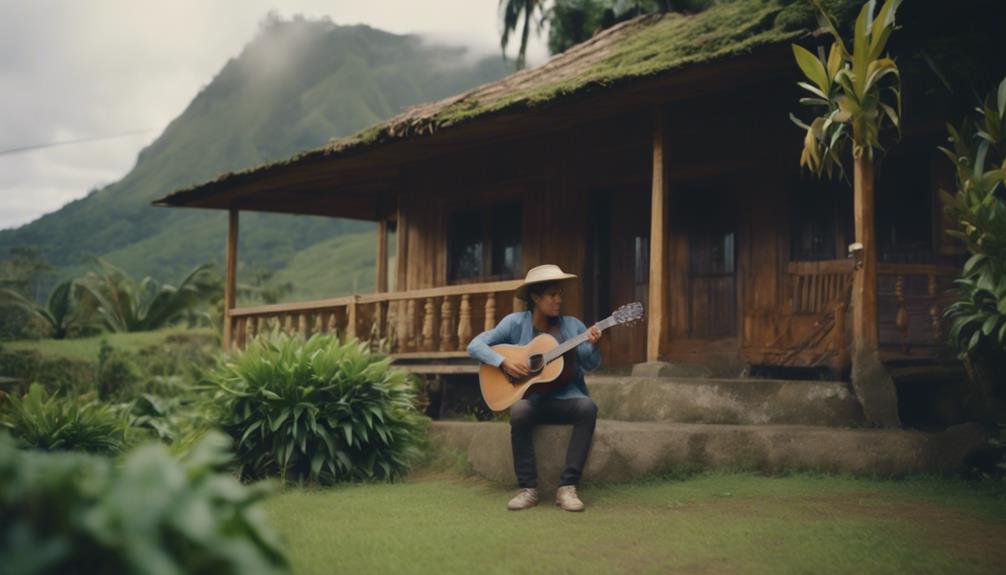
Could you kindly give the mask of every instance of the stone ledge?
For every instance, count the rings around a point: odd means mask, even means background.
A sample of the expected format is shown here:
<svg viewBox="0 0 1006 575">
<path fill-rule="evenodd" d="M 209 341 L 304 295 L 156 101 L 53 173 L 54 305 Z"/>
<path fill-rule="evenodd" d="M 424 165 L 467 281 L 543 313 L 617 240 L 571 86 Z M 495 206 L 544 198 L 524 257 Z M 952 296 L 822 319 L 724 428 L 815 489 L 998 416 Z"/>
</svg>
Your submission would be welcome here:
<svg viewBox="0 0 1006 575">
<path fill-rule="evenodd" d="M 917 473 L 952 474 L 962 469 L 966 457 L 987 445 L 987 436 L 978 424 L 957 425 L 942 432 L 928 432 L 882 429 L 841 429 L 809 426 L 765 425 L 752 426 L 672 423 L 654 423 L 599 420 L 584 477 L 587 482 L 620 482 L 682 468 L 749 470 L 766 472 L 813 471 L 897 477 Z M 476 473 L 490 480 L 507 485 L 515 485 L 508 423 L 436 421 L 431 427 L 430 436 L 433 443 L 458 450 L 466 455 Z M 549 426 L 535 428 L 535 445 L 540 487 L 553 490 L 558 480 L 572 426 Z"/>
<path fill-rule="evenodd" d="M 602 418 L 624 421 L 655 421 L 720 424 L 773 424 L 855 427 L 863 424 L 863 410 L 845 382 L 833 381 L 802 381 L 755 379 L 645 378 L 637 377 L 588 376 L 586 382 Z"/>
</svg>

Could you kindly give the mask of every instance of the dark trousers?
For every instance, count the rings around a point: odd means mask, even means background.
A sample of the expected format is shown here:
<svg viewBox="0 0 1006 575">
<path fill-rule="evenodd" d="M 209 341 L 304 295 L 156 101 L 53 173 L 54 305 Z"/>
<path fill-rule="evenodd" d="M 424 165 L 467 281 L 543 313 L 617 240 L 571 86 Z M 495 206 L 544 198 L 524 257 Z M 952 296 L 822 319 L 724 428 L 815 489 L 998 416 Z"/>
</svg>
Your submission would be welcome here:
<svg viewBox="0 0 1006 575">
<path fill-rule="evenodd" d="M 511 407 L 511 440 L 515 472 L 520 488 L 532 488 L 537 486 L 537 472 L 532 434 L 533 427 L 538 424 L 573 424 L 573 431 L 567 450 L 564 469 L 560 479 L 560 485 L 574 485 L 578 484 L 589 452 L 596 423 L 597 405 L 589 398 L 555 399 L 542 398 L 533 403 L 526 399 L 521 399 Z"/>
</svg>

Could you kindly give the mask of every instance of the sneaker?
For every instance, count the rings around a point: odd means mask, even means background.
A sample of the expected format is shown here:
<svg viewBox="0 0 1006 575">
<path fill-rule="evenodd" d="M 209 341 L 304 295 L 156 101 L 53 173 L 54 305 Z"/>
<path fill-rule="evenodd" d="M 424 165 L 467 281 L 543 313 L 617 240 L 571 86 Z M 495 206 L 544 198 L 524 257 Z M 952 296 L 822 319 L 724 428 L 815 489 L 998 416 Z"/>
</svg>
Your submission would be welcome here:
<svg viewBox="0 0 1006 575">
<path fill-rule="evenodd" d="M 537 490 L 534 488 L 522 488 L 517 493 L 509 502 L 507 506 L 508 510 L 521 510 L 536 506 L 539 500 Z"/>
<path fill-rule="evenodd" d="M 584 504 L 579 498 L 577 492 L 577 487 L 574 485 L 559 486 L 556 497 L 556 504 L 564 510 L 577 512 L 584 510 Z"/>
</svg>

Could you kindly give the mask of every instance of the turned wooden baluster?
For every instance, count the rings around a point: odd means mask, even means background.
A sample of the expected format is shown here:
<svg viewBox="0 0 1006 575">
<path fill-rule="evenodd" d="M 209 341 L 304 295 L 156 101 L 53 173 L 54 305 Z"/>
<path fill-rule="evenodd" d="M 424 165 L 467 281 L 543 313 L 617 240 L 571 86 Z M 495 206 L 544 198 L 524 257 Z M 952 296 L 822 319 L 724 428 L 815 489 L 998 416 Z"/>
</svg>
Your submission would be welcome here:
<svg viewBox="0 0 1006 575">
<path fill-rule="evenodd" d="M 418 348 L 418 336 L 416 328 L 417 322 L 417 302 L 413 299 L 409 299 L 407 305 L 407 335 L 406 339 L 409 350 L 414 350 Z"/>
<path fill-rule="evenodd" d="M 435 307 L 433 298 L 427 298 L 424 308 L 424 314 L 422 332 L 422 348 L 426 351 L 431 351 L 435 349 L 434 330 L 434 315 Z"/>
<path fill-rule="evenodd" d="M 327 333 L 334 335 L 338 338 L 339 336 L 338 316 L 338 312 L 335 308 L 328 313 L 327 320 Z"/>
<path fill-rule="evenodd" d="M 292 335 L 294 331 L 294 317 L 292 313 L 286 313 L 283 318 L 283 330 L 288 334 Z"/>
<path fill-rule="evenodd" d="M 346 339 L 351 339 L 357 337 L 357 303 L 354 295 L 354 299 L 347 305 L 346 322 Z"/>
<path fill-rule="evenodd" d="M 258 324 L 259 320 L 259 316 L 251 316 L 248 321 L 247 337 L 247 341 L 249 342 L 255 339 L 259 332 L 259 328 Z"/>
<path fill-rule="evenodd" d="M 908 313 L 905 305 L 904 288 L 904 275 L 898 275 L 896 279 L 895 288 L 895 293 L 898 303 L 898 310 L 896 315 L 895 324 L 901 335 L 903 353 L 908 353 L 907 335 L 908 325 Z"/>
<path fill-rule="evenodd" d="M 934 274 L 928 274 L 928 287 L 927 292 L 932 304 L 929 309 L 929 313 L 931 320 L 932 335 L 934 344 L 941 345 L 943 341 L 940 307 L 937 297 L 937 276 Z"/>
<path fill-rule="evenodd" d="M 453 303 L 450 297 L 444 296 L 441 306 L 440 329 L 440 351 L 452 351 L 456 347 L 453 342 L 456 332 L 456 328 L 453 319 Z"/>
<path fill-rule="evenodd" d="M 485 311 L 484 330 L 489 330 L 495 327 L 496 303 L 494 292 L 487 295 L 485 306 Z"/>
<path fill-rule="evenodd" d="M 320 333 L 324 333 L 324 329 L 323 316 L 326 312 L 320 311 L 314 314 L 314 320 L 312 323 L 312 327 L 311 329 L 314 334 Z"/>
<path fill-rule="evenodd" d="M 298 331 L 303 338 L 307 339 L 308 335 L 308 319 L 307 314 L 302 312 L 303 313 L 298 314 Z"/>
<path fill-rule="evenodd" d="M 245 345 L 246 329 L 246 324 L 247 320 L 245 316 L 237 318 L 235 333 L 236 337 L 235 337 L 238 349 L 244 349 Z"/>
<path fill-rule="evenodd" d="M 397 343 L 395 351 L 402 352 L 406 351 L 410 348 L 409 331 L 409 302 L 405 300 L 399 300 L 396 304 L 397 311 L 396 314 L 397 324 L 396 333 Z"/>
<path fill-rule="evenodd" d="M 385 302 L 387 312 L 386 323 L 388 351 L 393 352 L 397 351 L 398 343 L 398 313 L 399 309 L 398 302 Z"/>
<path fill-rule="evenodd" d="M 459 321 L 457 330 L 458 342 L 457 350 L 465 350 L 472 337 L 470 294 L 464 294 L 461 298 L 459 313 Z"/>
</svg>

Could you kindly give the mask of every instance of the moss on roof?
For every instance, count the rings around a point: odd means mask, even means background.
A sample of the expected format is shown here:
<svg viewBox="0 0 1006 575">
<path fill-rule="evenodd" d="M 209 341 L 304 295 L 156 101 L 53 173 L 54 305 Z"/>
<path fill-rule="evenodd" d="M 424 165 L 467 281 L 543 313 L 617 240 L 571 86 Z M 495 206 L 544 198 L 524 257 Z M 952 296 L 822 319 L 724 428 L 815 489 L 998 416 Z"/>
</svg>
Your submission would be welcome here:
<svg viewBox="0 0 1006 575">
<path fill-rule="evenodd" d="M 175 194 L 234 184 L 258 172 L 298 163 L 312 157 L 333 156 L 419 135 L 431 134 L 443 128 L 472 121 L 484 116 L 510 110 L 531 108 L 571 96 L 666 73 L 692 65 L 750 51 L 757 47 L 789 41 L 807 34 L 817 27 L 814 11 L 808 0 L 720 0 L 717 4 L 700 13 L 688 15 L 673 13 L 641 17 L 618 25 L 553 58 L 538 68 L 520 71 L 500 80 L 438 102 L 415 106 L 389 120 L 346 138 L 332 140 L 324 147 L 302 153 L 288 159 L 234 174 L 225 174 L 213 181 Z M 820 0 L 841 21 L 847 21 L 863 2 L 854 0 Z M 177 204 L 180 198 L 162 203 Z"/>
</svg>

